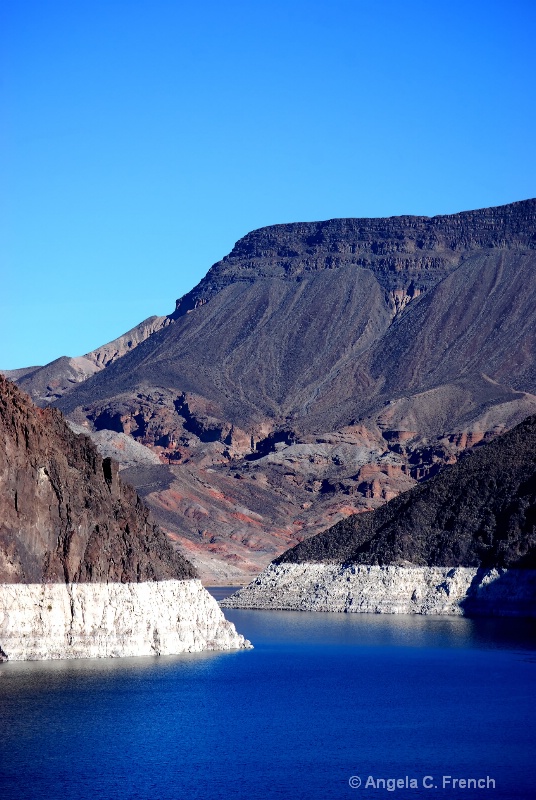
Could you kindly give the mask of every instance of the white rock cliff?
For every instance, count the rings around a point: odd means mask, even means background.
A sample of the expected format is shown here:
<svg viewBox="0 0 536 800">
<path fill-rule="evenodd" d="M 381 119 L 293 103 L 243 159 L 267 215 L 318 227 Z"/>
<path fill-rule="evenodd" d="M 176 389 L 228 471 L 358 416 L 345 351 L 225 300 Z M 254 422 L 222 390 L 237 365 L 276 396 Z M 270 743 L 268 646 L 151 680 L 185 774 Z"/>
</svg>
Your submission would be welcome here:
<svg viewBox="0 0 536 800">
<path fill-rule="evenodd" d="M 225 619 L 215 599 L 204 589 L 199 580 L 190 579 L 132 583 L 0 584 L 0 657 L 12 660 L 29 660 L 167 655 L 208 650 L 225 650 L 251 648 L 250 642 L 236 632 L 234 625 Z"/>
<path fill-rule="evenodd" d="M 536 570 L 481 569 L 462 567 L 445 568 L 439 567 L 346 565 L 323 563 L 308 563 L 292 564 L 284 563 L 279 565 L 271 564 L 250 584 L 221 603 L 223 607 L 236 608 L 404 614 L 450 615 L 475 614 L 506 616 L 536 616 Z"/>
</svg>

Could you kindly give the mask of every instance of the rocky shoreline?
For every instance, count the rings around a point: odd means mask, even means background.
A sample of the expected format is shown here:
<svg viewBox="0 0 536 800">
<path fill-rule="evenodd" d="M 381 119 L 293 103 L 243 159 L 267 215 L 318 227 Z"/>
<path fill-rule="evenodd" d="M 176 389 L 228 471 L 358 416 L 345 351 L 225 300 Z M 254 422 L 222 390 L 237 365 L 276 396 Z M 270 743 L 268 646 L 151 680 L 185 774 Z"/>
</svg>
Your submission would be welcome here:
<svg viewBox="0 0 536 800">
<path fill-rule="evenodd" d="M 471 568 L 465 567 L 376 566 L 356 564 L 344 565 L 329 563 L 269 564 L 256 580 L 219 604 L 225 608 L 288 610 L 364 613 L 451 615 L 536 616 L 536 570 Z"/>
<path fill-rule="evenodd" d="M 224 616 L 214 598 L 204 589 L 198 579 L 124 583 L 0 584 L 0 660 L 34 660 L 168 655 L 209 650 L 250 649 L 251 645 Z"/>
</svg>

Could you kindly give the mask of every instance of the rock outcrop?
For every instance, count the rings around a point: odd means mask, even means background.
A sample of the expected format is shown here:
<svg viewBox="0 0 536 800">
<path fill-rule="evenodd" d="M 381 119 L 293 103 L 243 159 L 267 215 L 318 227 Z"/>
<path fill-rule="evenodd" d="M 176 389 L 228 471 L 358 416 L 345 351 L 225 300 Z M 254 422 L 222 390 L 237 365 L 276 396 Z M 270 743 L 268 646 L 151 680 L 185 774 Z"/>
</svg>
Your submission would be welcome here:
<svg viewBox="0 0 536 800">
<path fill-rule="evenodd" d="M 71 431 L 56 408 L 38 409 L 18 388 L 0 375 L 0 647 L 8 658 L 59 658 L 182 652 L 188 650 L 243 647 L 248 644 L 223 617 L 215 602 L 196 579 L 194 568 L 174 547 L 149 516 L 149 512 L 132 488 L 120 481 L 116 462 L 101 458 L 92 442 L 85 435 L 78 436 Z"/>
<path fill-rule="evenodd" d="M 131 487 L 121 481 L 116 463 L 110 459 L 102 459 L 90 439 L 71 432 L 58 409 L 39 409 L 14 385 L 0 376 L 0 583 L 83 582 L 135 582 L 147 580 L 186 579 L 195 577 L 195 570 L 175 549 L 149 517 L 149 512 Z"/>
<path fill-rule="evenodd" d="M 397 497 L 372 513 L 351 517 L 284 553 L 253 582 L 227 601 L 229 607 L 285 608 L 386 613 L 536 615 L 536 417 L 530 417 L 514 429 L 470 454 L 425 483 Z"/>
</svg>

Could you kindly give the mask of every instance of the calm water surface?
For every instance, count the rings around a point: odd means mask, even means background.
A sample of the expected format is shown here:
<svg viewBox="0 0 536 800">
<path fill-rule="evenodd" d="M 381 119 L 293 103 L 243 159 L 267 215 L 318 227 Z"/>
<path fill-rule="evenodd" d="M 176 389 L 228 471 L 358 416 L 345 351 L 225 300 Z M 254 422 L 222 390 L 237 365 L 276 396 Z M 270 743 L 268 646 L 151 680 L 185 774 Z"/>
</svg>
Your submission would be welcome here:
<svg viewBox="0 0 536 800">
<path fill-rule="evenodd" d="M 33 800 L 146 799 L 286 798 L 309 800 L 395 798 L 536 798 L 536 715 L 533 704 L 536 685 L 536 624 L 525 621 L 248 611 L 227 611 L 227 615 L 255 645 L 254 651 L 137 659 L 10 663 L 0 666 L 0 708 L 1 712 L 0 767 L 2 796 Z M 442 777 L 494 779 L 495 789 L 442 788 Z M 388 788 L 387 779 L 407 778 L 418 782 L 418 788 Z M 365 787 L 368 778 L 387 780 L 384 788 Z M 350 788 L 351 776 L 361 777 L 361 788 Z"/>
</svg>

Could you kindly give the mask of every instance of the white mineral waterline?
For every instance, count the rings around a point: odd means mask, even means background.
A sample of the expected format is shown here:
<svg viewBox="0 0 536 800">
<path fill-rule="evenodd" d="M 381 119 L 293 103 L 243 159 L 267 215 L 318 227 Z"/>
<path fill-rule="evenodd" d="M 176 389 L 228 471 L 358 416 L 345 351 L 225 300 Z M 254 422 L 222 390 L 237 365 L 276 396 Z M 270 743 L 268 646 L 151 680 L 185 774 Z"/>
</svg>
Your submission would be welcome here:
<svg viewBox="0 0 536 800">
<path fill-rule="evenodd" d="M 0 647 L 10 660 L 29 660 L 167 655 L 208 650 L 246 649 L 252 645 L 236 632 L 234 625 L 226 620 L 215 599 L 204 589 L 199 580 L 170 580 L 155 582 L 131 583 L 0 584 Z"/>
<path fill-rule="evenodd" d="M 222 602 L 222 607 L 260 609 L 403 614 L 460 615 L 469 612 L 495 615 L 536 616 L 536 570 L 486 570 L 462 567 L 447 568 L 435 567 L 348 565 L 318 563 L 284 564 L 270 564 L 253 582 Z"/>
</svg>

